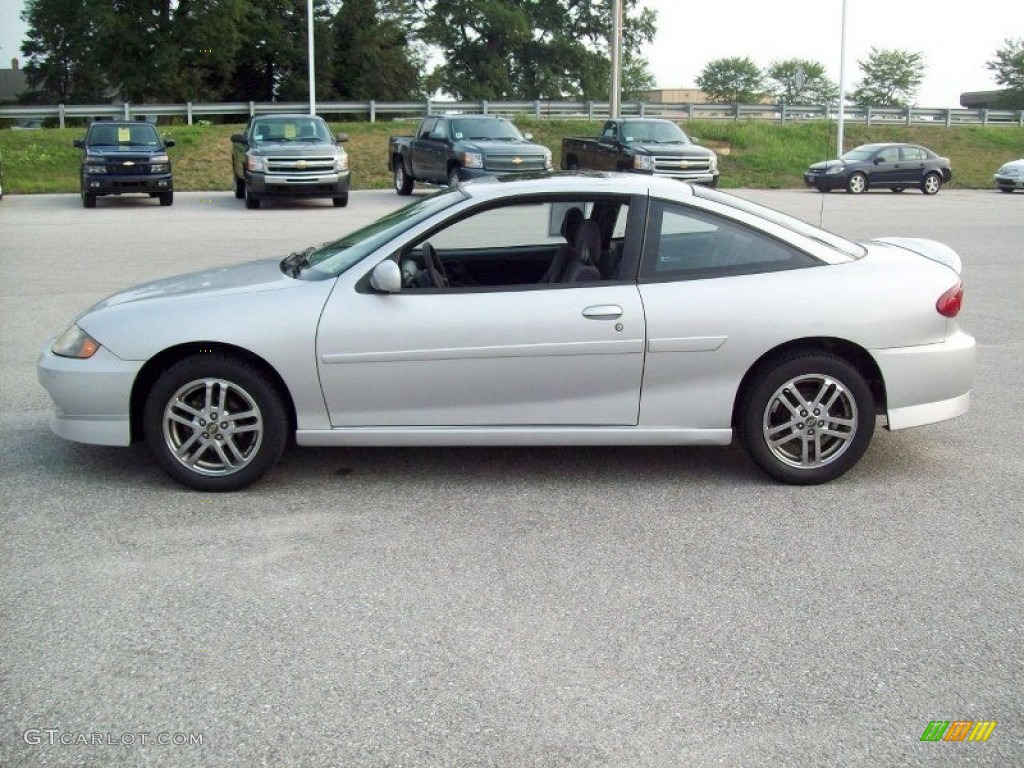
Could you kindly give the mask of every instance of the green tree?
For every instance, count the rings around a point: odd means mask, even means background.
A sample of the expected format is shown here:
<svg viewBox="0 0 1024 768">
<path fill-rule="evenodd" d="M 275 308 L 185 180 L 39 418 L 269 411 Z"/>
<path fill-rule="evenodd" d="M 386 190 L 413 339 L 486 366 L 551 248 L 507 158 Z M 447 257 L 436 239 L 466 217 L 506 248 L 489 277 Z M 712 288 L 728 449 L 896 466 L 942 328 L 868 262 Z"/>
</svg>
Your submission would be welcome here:
<svg viewBox="0 0 1024 768">
<path fill-rule="evenodd" d="M 94 103 L 102 100 L 105 84 L 95 47 L 102 31 L 97 21 L 97 13 L 103 5 L 97 0 L 28 0 L 22 12 L 22 18 L 27 24 L 26 37 L 22 46 L 22 52 L 26 58 L 24 69 L 28 83 L 33 92 L 30 96 L 33 100 L 63 103 Z"/>
<path fill-rule="evenodd" d="M 890 49 L 879 49 L 872 47 L 867 59 L 858 63 L 864 75 L 851 96 L 853 102 L 861 106 L 906 107 L 912 105 L 916 97 L 917 91 L 923 81 L 925 66 L 922 53 Z"/>
<path fill-rule="evenodd" d="M 608 0 L 534 0 L 528 3 L 515 0 L 425 0 L 422 5 L 422 40 L 439 48 L 445 61 L 431 72 L 427 81 L 428 90 L 439 89 L 461 99 L 509 99 L 564 98 L 607 99 L 610 82 L 609 41 L 612 23 Z M 654 36 L 656 14 L 648 9 L 638 9 L 638 0 L 624 0 L 623 42 L 623 91 L 629 93 L 652 80 L 638 54 L 640 47 Z"/>
<path fill-rule="evenodd" d="M 333 50 L 333 91 L 339 100 L 364 101 L 372 99 L 389 101 L 419 98 L 423 95 L 422 78 L 424 56 L 411 39 L 396 10 L 389 10 L 388 5 L 377 0 L 343 0 L 341 7 L 332 20 Z"/>
<path fill-rule="evenodd" d="M 715 60 L 708 63 L 696 80 L 697 85 L 704 91 L 710 101 L 722 103 L 755 103 L 761 100 L 765 87 L 762 72 L 749 57 L 728 57 Z"/>
<path fill-rule="evenodd" d="M 1005 40 L 1003 47 L 997 50 L 994 59 L 986 63 L 986 67 L 995 73 L 995 79 L 997 84 L 1007 87 L 1007 93 L 1003 94 L 999 100 L 998 107 L 1010 109 L 1024 109 L 1024 38 Z"/>
<path fill-rule="evenodd" d="M 768 86 L 772 95 L 784 104 L 803 105 L 833 104 L 838 99 L 839 87 L 827 77 L 825 68 L 821 63 L 805 59 L 794 58 L 785 60 L 772 62 L 765 72 L 766 79 L 771 81 Z"/>
</svg>

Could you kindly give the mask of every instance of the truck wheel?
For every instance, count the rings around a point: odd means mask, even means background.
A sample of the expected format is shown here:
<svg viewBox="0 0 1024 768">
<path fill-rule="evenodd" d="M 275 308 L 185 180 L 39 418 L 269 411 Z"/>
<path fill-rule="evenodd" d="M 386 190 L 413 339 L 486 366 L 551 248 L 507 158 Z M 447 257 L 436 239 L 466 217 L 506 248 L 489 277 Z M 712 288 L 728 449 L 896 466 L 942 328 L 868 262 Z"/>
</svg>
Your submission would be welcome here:
<svg viewBox="0 0 1024 768">
<path fill-rule="evenodd" d="M 337 197 L 333 197 L 332 202 L 334 207 L 347 207 L 349 198 L 347 190 L 344 195 Z"/>
<path fill-rule="evenodd" d="M 245 207 L 248 209 L 258 209 L 260 206 L 260 199 L 252 192 L 251 188 L 248 184 L 244 184 L 244 193 Z"/>
<path fill-rule="evenodd" d="M 414 180 L 405 173 L 404 166 L 400 159 L 395 162 L 394 175 L 394 186 L 398 194 L 404 196 L 410 195 L 413 189 L 414 184 Z"/>
<path fill-rule="evenodd" d="M 565 170 L 570 171 L 578 171 L 579 167 L 577 159 L 573 155 L 566 160 L 565 166 Z"/>
<path fill-rule="evenodd" d="M 236 199 L 244 199 L 245 195 L 245 185 L 244 180 L 236 176 L 234 179 L 234 195 Z"/>
<path fill-rule="evenodd" d="M 159 202 L 161 206 L 171 206 L 173 203 L 173 190 L 168 190 L 170 191 L 163 192 L 159 194 Z"/>
<path fill-rule="evenodd" d="M 456 165 L 449 170 L 448 179 L 448 186 L 451 187 L 458 186 L 460 179 L 459 175 L 460 167 Z"/>
<path fill-rule="evenodd" d="M 82 199 L 83 207 L 88 208 L 95 208 L 97 196 L 91 193 L 82 192 Z"/>
</svg>

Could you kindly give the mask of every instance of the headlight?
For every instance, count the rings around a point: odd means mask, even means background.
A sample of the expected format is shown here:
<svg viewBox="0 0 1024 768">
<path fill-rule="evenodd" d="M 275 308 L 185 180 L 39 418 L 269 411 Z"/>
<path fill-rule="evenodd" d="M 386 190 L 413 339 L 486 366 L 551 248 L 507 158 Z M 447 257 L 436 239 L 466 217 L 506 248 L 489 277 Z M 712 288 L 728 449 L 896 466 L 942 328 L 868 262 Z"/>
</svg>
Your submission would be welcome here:
<svg viewBox="0 0 1024 768">
<path fill-rule="evenodd" d="M 829 168 L 826 173 L 829 175 L 833 175 L 842 173 L 845 169 L 845 165 L 839 164 Z"/>
<path fill-rule="evenodd" d="M 483 154 L 478 152 L 465 152 L 461 154 L 460 159 L 462 166 L 468 168 L 484 168 Z"/>
<path fill-rule="evenodd" d="M 718 170 L 718 162 L 717 155 L 713 154 L 710 159 L 709 168 L 712 173 Z"/>
<path fill-rule="evenodd" d="M 164 173 L 168 172 L 169 168 L 169 163 L 161 163 L 159 164 L 151 164 L 150 168 L 150 172 L 155 174 L 158 173 Z"/>
<path fill-rule="evenodd" d="M 87 175 L 106 174 L 108 169 L 103 165 L 86 165 L 85 171 Z"/>
<path fill-rule="evenodd" d="M 266 172 L 266 158 L 257 156 L 247 155 L 246 160 L 246 170 L 253 172 Z"/>
<path fill-rule="evenodd" d="M 87 359 L 93 356 L 100 347 L 98 343 L 76 325 L 71 325 L 54 343 L 50 351 L 59 356 L 82 359 Z"/>
<path fill-rule="evenodd" d="M 342 151 L 337 154 L 335 160 L 335 170 L 339 172 L 348 170 L 349 166 L 349 159 L 347 153 Z"/>
<path fill-rule="evenodd" d="M 549 149 L 545 149 L 544 159 L 545 161 L 545 170 L 553 170 L 552 153 Z"/>
<path fill-rule="evenodd" d="M 655 167 L 655 161 L 653 156 L 649 155 L 634 155 L 633 160 L 632 167 L 637 170 L 649 171 L 653 171 Z"/>
</svg>

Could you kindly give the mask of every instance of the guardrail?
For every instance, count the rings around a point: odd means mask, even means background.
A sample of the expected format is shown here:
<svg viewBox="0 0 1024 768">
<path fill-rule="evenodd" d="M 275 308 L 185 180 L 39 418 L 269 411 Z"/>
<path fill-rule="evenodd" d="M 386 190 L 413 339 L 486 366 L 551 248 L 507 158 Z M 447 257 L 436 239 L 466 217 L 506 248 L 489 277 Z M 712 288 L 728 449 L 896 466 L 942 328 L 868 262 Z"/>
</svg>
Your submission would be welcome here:
<svg viewBox="0 0 1024 768">
<path fill-rule="evenodd" d="M 371 121 L 419 118 L 429 113 L 483 113 L 509 117 L 532 116 L 538 119 L 607 119 L 610 111 L 608 102 L 550 101 L 457 101 L 427 100 L 402 102 L 317 102 L 316 111 L 322 116 L 353 116 Z M 269 113 L 308 112 L 308 102 L 249 102 L 164 104 L 37 105 L 0 106 L 0 120 L 55 119 L 62 128 L 69 119 L 153 119 L 161 117 L 183 117 L 188 124 L 208 116 L 249 116 Z M 838 107 L 824 105 L 748 104 L 673 104 L 628 102 L 621 105 L 621 116 L 643 116 L 682 120 L 707 119 L 792 121 L 801 120 L 829 120 L 838 118 Z M 1024 110 L 904 108 L 848 106 L 844 110 L 844 119 L 852 124 L 903 123 L 907 125 L 1004 125 L 1024 128 Z"/>
</svg>

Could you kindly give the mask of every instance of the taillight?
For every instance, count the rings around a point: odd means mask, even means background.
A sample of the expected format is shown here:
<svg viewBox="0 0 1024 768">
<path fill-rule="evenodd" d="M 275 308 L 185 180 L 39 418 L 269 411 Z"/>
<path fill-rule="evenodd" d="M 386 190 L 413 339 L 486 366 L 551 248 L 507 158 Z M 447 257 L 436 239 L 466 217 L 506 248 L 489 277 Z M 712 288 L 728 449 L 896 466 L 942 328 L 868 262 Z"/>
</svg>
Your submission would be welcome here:
<svg viewBox="0 0 1024 768">
<path fill-rule="evenodd" d="M 957 316 L 961 309 L 962 305 L 964 289 L 961 281 L 957 281 L 957 283 L 941 295 L 936 302 L 936 308 L 939 313 L 944 316 L 950 318 Z"/>
</svg>

